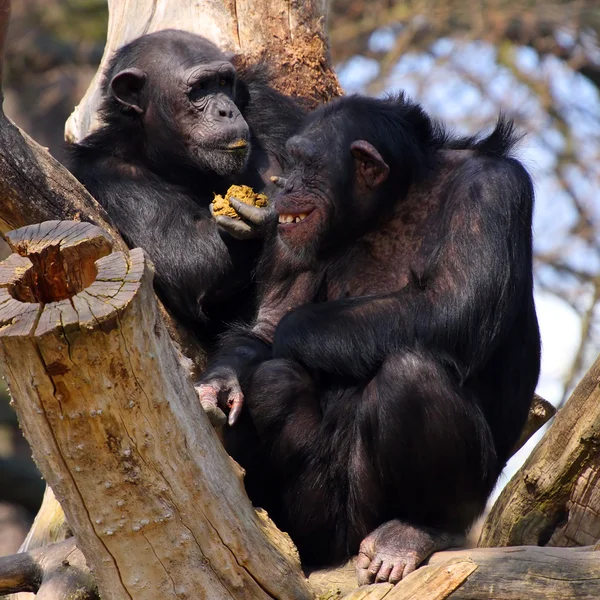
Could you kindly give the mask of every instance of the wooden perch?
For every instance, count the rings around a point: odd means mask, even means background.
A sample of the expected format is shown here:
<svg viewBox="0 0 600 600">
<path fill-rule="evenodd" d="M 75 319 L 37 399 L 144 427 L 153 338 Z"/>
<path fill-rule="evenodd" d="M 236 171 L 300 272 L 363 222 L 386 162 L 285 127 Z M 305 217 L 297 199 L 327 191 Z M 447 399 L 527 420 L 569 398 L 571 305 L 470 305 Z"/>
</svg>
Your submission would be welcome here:
<svg viewBox="0 0 600 600">
<path fill-rule="evenodd" d="M 353 561 L 332 573 L 318 572 L 311 575 L 309 580 L 322 600 L 333 600 L 341 597 L 345 600 L 568 600 L 597 600 L 600 596 L 600 554 L 594 546 L 583 548 L 549 548 L 527 547 L 456 550 L 435 553 L 425 566 L 421 567 L 395 586 L 388 584 L 377 584 L 356 589 Z"/>
<path fill-rule="evenodd" d="M 252 508 L 243 488 L 241 471 L 223 450 L 178 359 L 157 309 L 152 288 L 152 275 L 141 250 L 113 252 L 110 237 L 97 227 L 86 223 L 50 222 L 13 231 L 6 237 L 15 253 L 0 266 L 0 350 L 21 426 L 33 449 L 34 458 L 63 507 L 78 544 L 93 571 L 103 599 L 258 598 L 302 599 L 311 597 L 289 539 Z"/>
<path fill-rule="evenodd" d="M 481 535 L 480 546 L 488 547 L 526 544 L 560 546 L 586 545 L 596 543 L 600 538 L 600 456 L 600 356 L 578 385 L 563 409 L 557 415 L 553 424 L 524 464 L 503 490 L 487 518 Z"/>
</svg>

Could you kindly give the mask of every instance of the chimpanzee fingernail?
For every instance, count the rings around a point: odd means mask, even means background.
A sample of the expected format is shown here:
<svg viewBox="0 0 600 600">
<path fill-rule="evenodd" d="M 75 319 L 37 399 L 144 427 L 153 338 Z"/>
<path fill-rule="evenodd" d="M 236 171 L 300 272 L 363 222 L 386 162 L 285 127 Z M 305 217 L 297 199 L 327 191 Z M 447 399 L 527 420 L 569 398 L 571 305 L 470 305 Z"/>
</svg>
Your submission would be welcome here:
<svg viewBox="0 0 600 600">
<path fill-rule="evenodd" d="M 234 425 L 237 421 L 240 413 L 242 409 L 242 403 L 240 402 L 234 402 L 234 403 L 229 413 L 228 422 L 230 426 Z"/>
</svg>

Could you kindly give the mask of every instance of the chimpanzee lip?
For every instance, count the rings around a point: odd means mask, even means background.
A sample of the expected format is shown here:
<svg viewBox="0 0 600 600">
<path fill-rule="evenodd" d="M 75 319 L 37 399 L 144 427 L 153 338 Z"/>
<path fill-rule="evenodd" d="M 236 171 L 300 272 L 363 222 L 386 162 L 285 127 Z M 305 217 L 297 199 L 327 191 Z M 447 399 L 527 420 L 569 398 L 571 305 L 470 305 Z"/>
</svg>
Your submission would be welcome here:
<svg viewBox="0 0 600 600">
<path fill-rule="evenodd" d="M 235 150 L 246 149 L 248 145 L 248 140 L 246 140 L 242 138 L 239 139 L 227 145 L 227 149 L 231 150 Z"/>
</svg>

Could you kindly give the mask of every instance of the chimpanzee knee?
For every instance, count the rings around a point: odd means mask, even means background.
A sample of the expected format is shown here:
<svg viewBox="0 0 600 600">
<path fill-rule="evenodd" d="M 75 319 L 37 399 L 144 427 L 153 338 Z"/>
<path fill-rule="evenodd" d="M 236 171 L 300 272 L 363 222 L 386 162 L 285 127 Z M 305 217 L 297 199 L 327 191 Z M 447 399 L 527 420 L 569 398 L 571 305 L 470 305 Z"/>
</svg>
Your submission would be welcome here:
<svg viewBox="0 0 600 600">
<path fill-rule="evenodd" d="M 400 516 L 443 527 L 459 530 L 471 523 L 483 507 L 497 476 L 497 458 L 490 429 L 476 400 L 434 355 L 415 351 L 395 354 L 385 360 L 378 374 L 365 389 L 364 396 L 366 404 L 377 408 L 378 445 L 373 449 L 375 458 L 388 485 L 399 490 L 411 489 L 410 499 Z M 400 507 L 406 503 L 406 493 L 399 491 L 395 494 Z M 423 498 L 421 503 L 414 502 L 415 497 Z"/>
<path fill-rule="evenodd" d="M 284 422 L 295 412 L 295 403 L 304 398 L 313 388 L 310 376 L 302 366 L 292 361 L 283 359 L 267 360 L 259 366 L 253 374 L 246 392 L 246 402 L 253 421 L 259 429 L 264 427 L 283 426 Z"/>
</svg>

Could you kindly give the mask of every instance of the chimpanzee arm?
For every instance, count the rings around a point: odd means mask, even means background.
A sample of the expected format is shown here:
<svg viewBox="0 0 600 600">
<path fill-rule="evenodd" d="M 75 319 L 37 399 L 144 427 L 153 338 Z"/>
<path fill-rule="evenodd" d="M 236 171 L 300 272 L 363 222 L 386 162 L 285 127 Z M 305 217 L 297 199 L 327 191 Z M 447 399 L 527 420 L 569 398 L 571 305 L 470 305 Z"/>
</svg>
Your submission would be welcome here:
<svg viewBox="0 0 600 600">
<path fill-rule="evenodd" d="M 515 321 L 518 312 L 532 302 L 531 247 L 531 223 L 533 196 L 530 179 L 519 163 L 511 159 L 476 158 L 466 163 L 457 175 L 445 203 L 445 234 L 430 265 L 403 290 L 386 296 L 353 298 L 302 306 L 285 317 L 277 327 L 273 345 L 273 358 L 291 358 L 309 368 L 361 379 L 371 376 L 387 355 L 416 345 L 439 352 L 452 361 L 465 377 L 470 370 L 484 363 Z"/>
<path fill-rule="evenodd" d="M 207 208 L 200 207 L 173 186 L 166 185 L 146 174 L 125 178 L 112 169 L 95 166 L 74 172 L 104 207 L 130 247 L 142 247 L 155 265 L 157 290 L 165 304 L 181 319 L 202 322 L 204 318 L 204 308 L 207 303 L 215 303 L 227 298 L 249 282 L 252 271 L 252 261 L 259 252 L 260 242 L 235 240 L 229 236 L 220 234 Z"/>
<path fill-rule="evenodd" d="M 226 405 L 220 408 L 230 408 L 229 421 L 231 425 L 235 422 L 243 404 L 243 396 L 242 389 L 257 366 L 272 357 L 272 349 L 271 344 L 276 326 L 286 312 L 313 298 L 318 286 L 318 278 L 312 272 L 302 272 L 290 280 L 272 283 L 265 291 L 254 327 L 250 329 L 233 329 L 223 337 L 220 350 L 209 364 L 197 386 L 197 390 L 201 401 L 205 408 L 216 405 L 220 397 Z"/>
</svg>

